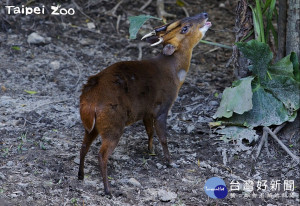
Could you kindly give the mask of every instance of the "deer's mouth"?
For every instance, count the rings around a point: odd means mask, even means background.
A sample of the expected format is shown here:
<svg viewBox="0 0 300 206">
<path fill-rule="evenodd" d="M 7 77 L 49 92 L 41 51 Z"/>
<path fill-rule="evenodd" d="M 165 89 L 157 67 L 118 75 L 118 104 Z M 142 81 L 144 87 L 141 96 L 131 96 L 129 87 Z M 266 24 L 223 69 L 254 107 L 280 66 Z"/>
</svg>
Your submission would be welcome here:
<svg viewBox="0 0 300 206">
<path fill-rule="evenodd" d="M 211 27 L 212 25 L 212 23 L 208 21 L 206 21 L 204 26 L 208 26 Z"/>
</svg>

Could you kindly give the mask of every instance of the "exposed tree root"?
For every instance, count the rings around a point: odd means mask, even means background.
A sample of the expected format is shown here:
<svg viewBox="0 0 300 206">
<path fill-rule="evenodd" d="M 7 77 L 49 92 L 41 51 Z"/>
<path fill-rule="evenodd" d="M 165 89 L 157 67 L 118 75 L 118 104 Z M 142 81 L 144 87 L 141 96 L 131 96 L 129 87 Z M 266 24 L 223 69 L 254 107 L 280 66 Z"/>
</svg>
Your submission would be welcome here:
<svg viewBox="0 0 300 206">
<path fill-rule="evenodd" d="M 259 145 L 256 153 L 256 157 L 257 159 L 260 154 L 262 146 L 265 145 L 267 148 L 267 141 L 268 135 L 271 135 L 279 144 L 293 159 L 298 165 L 300 162 L 300 158 L 292 153 L 283 143 L 276 135 L 286 124 L 286 123 L 283 124 L 279 126 L 273 131 L 268 127 L 264 127 L 263 130 L 263 134 Z"/>
</svg>

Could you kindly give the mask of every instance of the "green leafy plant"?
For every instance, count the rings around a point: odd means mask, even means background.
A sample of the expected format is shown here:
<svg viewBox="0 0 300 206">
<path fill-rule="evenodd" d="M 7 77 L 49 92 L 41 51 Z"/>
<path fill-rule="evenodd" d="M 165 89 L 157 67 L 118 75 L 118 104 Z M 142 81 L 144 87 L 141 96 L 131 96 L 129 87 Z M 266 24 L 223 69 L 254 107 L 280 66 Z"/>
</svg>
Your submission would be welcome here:
<svg viewBox="0 0 300 206">
<path fill-rule="evenodd" d="M 209 124 L 213 126 L 228 125 L 225 129 L 218 130 L 217 132 L 222 135 L 223 139 L 230 140 L 229 136 L 234 140 L 242 136 L 238 135 L 244 132 L 253 137 L 253 133 L 249 130 L 255 131 L 253 128 L 260 126 L 267 127 L 273 125 L 280 125 L 288 121 L 294 121 L 299 109 L 300 76 L 299 63 L 296 54 L 293 52 L 277 62 L 273 64 L 272 61 L 274 56 L 268 45 L 274 44 L 278 48 L 278 34 L 272 22 L 279 16 L 276 9 L 276 0 L 255 0 L 255 7 L 250 6 L 252 11 L 253 23 L 254 28 L 246 37 L 236 44 L 245 57 L 249 59 L 251 63 L 248 69 L 252 72 L 251 76 L 233 82 L 232 87 L 224 90 L 220 106 L 213 117 L 220 120 Z M 242 42 L 254 33 L 256 38 L 246 43 Z M 274 41 L 270 40 L 272 35 Z M 241 129 L 236 129 L 237 125 Z M 249 88 L 249 81 L 251 86 Z"/>
<path fill-rule="evenodd" d="M 9 152 L 9 148 L 4 148 L 3 150 L 2 148 L 3 154 L 3 156 L 6 157 L 7 156 Z"/>
<path fill-rule="evenodd" d="M 38 93 L 36 91 L 24 90 L 25 92 L 32 95 Z"/>
<path fill-rule="evenodd" d="M 252 63 L 249 68 L 252 72 L 252 75 L 234 82 L 232 88 L 225 88 L 219 108 L 213 117 L 216 118 L 220 118 L 221 122 L 230 125 L 244 126 L 246 127 L 253 128 L 259 126 L 279 125 L 287 121 L 293 121 L 300 107 L 299 98 L 300 100 L 300 92 L 299 63 L 296 55 L 294 52 L 280 60 L 274 64 L 271 63 L 273 55 L 267 44 L 254 40 L 252 40 L 246 43 L 237 43 L 237 45 L 246 58 L 250 59 Z"/>
<path fill-rule="evenodd" d="M 276 46 L 278 45 L 278 36 L 277 32 L 272 23 L 272 21 L 274 16 L 278 16 L 277 11 L 275 8 L 276 0 L 266 0 L 264 4 L 264 2 L 260 0 L 256 0 L 255 3 L 255 7 L 250 6 L 250 7 L 252 11 L 253 23 L 254 27 L 255 37 L 256 40 L 264 43 L 268 43 L 269 41 L 270 34 L 272 33 Z"/>
<path fill-rule="evenodd" d="M 77 199 L 75 198 L 73 198 L 70 200 L 71 204 L 75 205 L 79 205 L 77 203 Z"/>
<path fill-rule="evenodd" d="M 11 49 L 13 50 L 20 51 L 20 47 L 18 46 L 12 46 Z"/>
</svg>

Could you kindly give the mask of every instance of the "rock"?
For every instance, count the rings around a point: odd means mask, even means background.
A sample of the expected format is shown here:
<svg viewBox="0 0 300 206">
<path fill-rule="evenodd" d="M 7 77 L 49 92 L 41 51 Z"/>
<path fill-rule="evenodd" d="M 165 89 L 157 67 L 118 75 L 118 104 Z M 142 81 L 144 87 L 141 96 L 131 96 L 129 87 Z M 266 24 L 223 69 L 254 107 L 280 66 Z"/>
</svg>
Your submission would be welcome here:
<svg viewBox="0 0 300 206">
<path fill-rule="evenodd" d="M 179 165 L 178 165 L 173 162 L 169 165 L 174 168 L 179 168 Z"/>
<path fill-rule="evenodd" d="M 26 199 L 27 203 L 33 201 L 34 200 L 33 197 L 30 196 Z"/>
<path fill-rule="evenodd" d="M 156 166 L 158 169 L 162 169 L 163 165 L 159 163 L 157 163 Z"/>
<path fill-rule="evenodd" d="M 28 187 L 28 183 L 20 183 L 22 182 L 16 184 L 18 185 L 23 188 L 24 188 Z"/>
<path fill-rule="evenodd" d="M 74 160 L 74 164 L 75 162 L 78 166 L 80 163 L 80 159 L 79 158 L 75 158 Z"/>
<path fill-rule="evenodd" d="M 210 101 L 209 104 L 211 106 L 218 106 L 220 104 L 216 101 Z"/>
<path fill-rule="evenodd" d="M 220 3 L 219 6 L 221 8 L 225 8 L 225 4 L 224 3 Z"/>
<path fill-rule="evenodd" d="M 139 182 L 134 178 L 130 178 L 128 181 L 128 183 L 132 185 L 137 187 L 141 187 L 141 183 Z"/>
<path fill-rule="evenodd" d="M 193 125 L 188 125 L 187 128 L 187 134 L 190 134 L 195 128 L 195 126 Z"/>
<path fill-rule="evenodd" d="M 45 41 L 46 41 L 44 37 L 41 36 L 35 32 L 31 33 L 28 37 L 27 42 L 30 44 L 38 44 L 45 43 Z"/>
<path fill-rule="evenodd" d="M 6 165 L 9 166 L 13 166 L 14 164 L 14 162 L 12 161 L 8 161 Z"/>
<path fill-rule="evenodd" d="M 219 169 L 215 167 L 213 167 L 209 170 L 213 173 L 216 174 L 219 172 Z"/>
<path fill-rule="evenodd" d="M 38 34 L 39 33 L 34 32 L 32 33 L 28 36 L 27 41 L 30 44 L 43 44 L 50 43 L 51 39 L 52 38 L 45 38 Z"/>
<path fill-rule="evenodd" d="M 177 194 L 176 193 L 164 190 L 159 190 L 158 193 L 159 200 L 161 200 L 163 202 L 168 202 L 172 200 L 174 201 L 177 197 Z"/>
<path fill-rule="evenodd" d="M 87 180 L 85 180 L 84 183 L 91 186 L 96 187 L 97 187 L 97 181 Z"/>
<path fill-rule="evenodd" d="M 87 23 L 88 30 L 89 29 L 95 29 L 96 27 L 94 23 L 92 22 L 91 22 Z"/>
<path fill-rule="evenodd" d="M 58 70 L 60 67 L 60 62 L 58 61 L 54 61 L 50 63 L 49 66 L 52 70 Z"/>
<path fill-rule="evenodd" d="M 6 107 L 10 107 L 15 104 L 16 101 L 10 97 L 8 96 L 2 96 L 0 99 L 0 106 Z"/>
<path fill-rule="evenodd" d="M 11 194 L 10 197 L 13 198 L 15 198 L 19 196 L 16 194 Z"/>
<path fill-rule="evenodd" d="M 6 178 L 4 174 L 0 172 L 0 180 L 5 180 Z"/>
</svg>

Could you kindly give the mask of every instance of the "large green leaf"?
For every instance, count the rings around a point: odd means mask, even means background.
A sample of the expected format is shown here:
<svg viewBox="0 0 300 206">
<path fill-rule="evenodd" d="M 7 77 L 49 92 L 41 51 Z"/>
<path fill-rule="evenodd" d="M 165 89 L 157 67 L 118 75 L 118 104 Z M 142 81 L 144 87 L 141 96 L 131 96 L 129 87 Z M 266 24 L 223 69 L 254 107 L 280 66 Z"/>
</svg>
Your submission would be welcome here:
<svg viewBox="0 0 300 206">
<path fill-rule="evenodd" d="M 277 98 L 282 101 L 286 108 L 292 112 L 298 110 L 300 106 L 300 82 L 296 81 L 295 73 L 298 74 L 295 71 L 299 70 L 299 63 L 297 69 L 297 58 L 295 59 L 291 58 L 293 54 L 290 54 L 279 61 L 275 64 L 270 66 L 269 70 L 271 78 L 266 80 L 261 83 L 265 89 L 269 91 Z"/>
<path fill-rule="evenodd" d="M 244 124 L 242 125 L 250 127 L 262 126 L 279 125 L 286 121 L 290 121 L 294 120 L 295 116 L 288 111 L 285 107 L 283 103 L 268 92 L 262 87 L 258 84 L 254 84 L 253 87 L 253 109 L 241 115 L 235 114 L 229 119 L 225 121 L 238 125 Z"/>
<path fill-rule="evenodd" d="M 137 33 L 144 23 L 148 20 L 152 18 L 155 19 L 161 20 L 162 19 L 153 16 L 147 15 L 141 15 L 137 16 L 133 16 L 129 17 L 130 25 L 129 31 L 130 35 L 130 39 L 135 39 L 137 34 Z"/>
<path fill-rule="evenodd" d="M 224 117 L 228 118 L 232 116 L 234 112 L 238 114 L 243 114 L 243 113 L 252 109 L 252 94 L 251 83 L 253 79 L 253 77 L 248 77 L 243 79 L 242 79 L 235 83 L 236 86 L 232 88 L 226 88 L 223 93 L 221 102 L 219 107 L 213 118 L 217 118 Z"/>
<path fill-rule="evenodd" d="M 300 74 L 299 61 L 297 57 L 297 54 L 294 52 L 291 53 L 291 57 L 290 59 L 293 64 L 293 69 L 294 69 L 293 73 L 294 71 L 295 80 L 299 82 L 300 84 Z"/>
<path fill-rule="evenodd" d="M 267 81 L 269 82 L 264 83 L 264 87 L 269 91 L 284 104 L 287 109 L 291 112 L 293 112 L 299 109 L 300 105 L 300 85 L 297 81 L 292 78 L 278 75 L 272 75 L 272 80 Z"/>
<path fill-rule="evenodd" d="M 257 75 L 260 81 L 264 80 L 266 76 L 269 65 L 273 57 L 273 55 L 269 48 L 267 44 L 254 40 L 253 40 L 246 42 L 247 43 L 241 42 L 237 43 L 238 48 L 241 50 L 245 57 L 251 60 L 252 64 L 252 74 Z"/>
<path fill-rule="evenodd" d="M 278 75 L 290 77 L 294 78 L 293 69 L 293 64 L 290 59 L 291 55 L 289 55 L 285 57 L 281 59 L 281 60 L 274 64 L 269 67 L 268 71 L 272 74 L 272 73 Z"/>
</svg>

